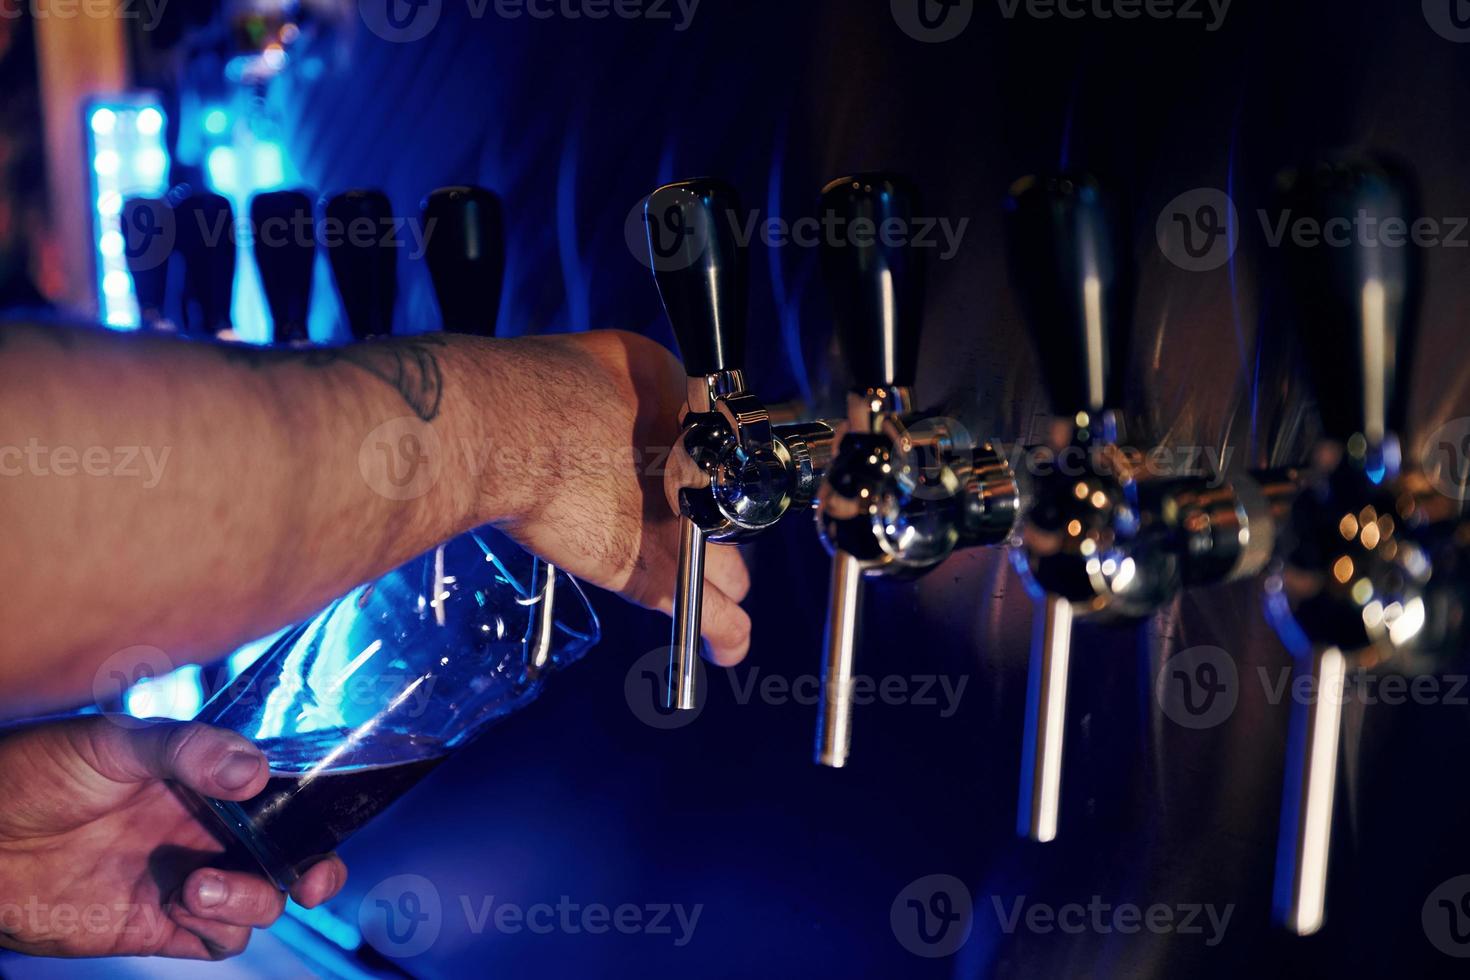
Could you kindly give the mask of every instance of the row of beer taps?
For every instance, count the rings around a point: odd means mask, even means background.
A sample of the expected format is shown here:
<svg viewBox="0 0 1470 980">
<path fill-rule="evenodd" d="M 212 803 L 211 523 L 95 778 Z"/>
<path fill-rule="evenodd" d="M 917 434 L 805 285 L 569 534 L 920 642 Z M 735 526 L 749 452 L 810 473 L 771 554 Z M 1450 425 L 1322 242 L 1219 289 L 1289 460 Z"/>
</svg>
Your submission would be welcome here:
<svg viewBox="0 0 1470 980">
<path fill-rule="evenodd" d="M 689 179 L 654 190 L 644 208 L 654 275 L 690 381 L 673 471 L 682 536 L 667 698 L 671 710 L 694 708 L 705 545 L 739 543 L 810 509 L 832 565 L 815 761 L 842 768 L 851 749 L 854 669 L 865 577 L 922 575 L 962 548 L 1004 546 L 1037 606 L 1029 664 L 1017 823 L 1021 835 L 1045 843 L 1058 834 L 1072 628 L 1077 619 L 1140 621 L 1189 588 L 1254 577 L 1263 579 L 1267 616 L 1294 658 L 1296 674 L 1340 691 L 1350 664 L 1429 673 L 1464 651 L 1470 533 L 1460 504 L 1403 461 L 1399 442 L 1415 329 L 1420 259 L 1413 246 L 1283 244 L 1293 323 L 1321 408 L 1323 441 L 1296 469 L 1158 476 L 1141 472 L 1122 443 L 1119 385 L 1131 324 L 1131 246 L 1119 239 L 1117 205 L 1097 179 L 1081 173 L 1029 176 L 1012 185 L 1004 202 L 1013 285 L 1030 325 L 1056 425 L 1049 451 L 1073 451 L 1074 467 L 1019 468 L 997 447 L 926 411 L 915 390 L 925 289 L 922 251 L 899 236 L 871 235 L 824 243 L 822 260 L 841 352 L 852 381 L 845 419 L 776 424 L 745 378 L 746 254 L 736 230 L 744 226 L 738 193 L 720 179 Z M 1280 923 L 1308 935 L 1323 925 L 1342 699 L 1325 695 L 1292 705 L 1274 905 Z M 1280 204 L 1323 225 L 1360 216 L 1412 223 L 1417 214 L 1412 177 L 1385 157 L 1354 155 L 1322 159 L 1280 178 Z M 832 181 L 820 194 L 821 217 L 854 227 L 911 226 L 921 212 L 915 187 L 896 173 L 862 173 Z"/>
<path fill-rule="evenodd" d="M 1267 615 L 1316 697 L 1292 701 L 1275 899 L 1279 921 L 1303 935 L 1323 925 L 1342 709 L 1341 689 L 1351 668 L 1433 673 L 1463 654 L 1470 597 L 1470 528 L 1460 502 L 1402 459 L 1400 441 L 1416 323 L 1420 256 L 1412 244 L 1309 244 L 1287 235 L 1279 252 L 1292 301 L 1282 315 L 1294 327 L 1320 408 L 1322 440 L 1297 468 L 1163 476 L 1141 471 L 1121 432 L 1120 378 L 1127 356 L 1132 298 L 1131 251 L 1119 238 L 1116 205 L 1097 179 L 1074 174 L 1027 177 L 1004 198 L 1012 272 L 1057 423 L 1043 453 L 1071 453 L 1074 467 L 1019 467 L 996 442 L 971 439 L 959 424 L 926 410 L 915 392 L 925 288 L 923 251 L 902 235 L 872 234 L 825 242 L 822 257 L 841 351 L 852 381 L 845 418 L 776 423 L 745 378 L 746 255 L 739 195 L 718 179 L 686 180 L 657 189 L 645 204 L 650 262 L 688 374 L 687 408 L 673 466 L 682 536 L 667 700 L 673 710 L 694 708 L 705 546 L 748 540 L 796 513 L 815 511 L 817 530 L 833 557 L 815 761 L 838 768 L 849 759 L 863 579 L 923 575 L 960 549 L 1004 546 L 1037 606 L 1029 666 L 1017 823 L 1020 834 L 1043 843 L 1058 835 L 1072 624 L 1077 618 L 1122 621 L 1145 619 L 1189 588 L 1259 576 Z M 230 327 L 234 242 L 202 238 L 232 206 L 220 196 L 183 189 L 166 199 L 133 199 L 119 216 L 145 324 L 161 319 L 169 268 L 149 248 L 157 230 L 172 221 L 182 268 L 181 325 L 186 333 L 212 335 Z M 484 187 L 452 187 L 425 197 L 426 258 L 447 331 L 494 335 L 505 257 L 502 203 Z M 1355 156 L 1325 159 L 1281 177 L 1280 206 L 1325 228 L 1334 222 L 1414 222 L 1418 212 L 1411 177 L 1383 158 Z M 392 333 L 397 287 L 395 250 L 352 238 L 324 241 L 350 332 L 360 340 Z M 316 236 L 254 236 L 255 256 L 278 345 L 305 340 Z M 859 174 L 829 183 L 818 206 L 842 228 L 912 227 L 923 212 L 913 185 L 895 174 Z M 249 207 L 253 226 L 312 227 L 318 208 L 304 191 L 258 194 Z M 320 201 L 323 218 L 389 227 L 394 213 L 382 191 L 357 189 Z"/>
</svg>

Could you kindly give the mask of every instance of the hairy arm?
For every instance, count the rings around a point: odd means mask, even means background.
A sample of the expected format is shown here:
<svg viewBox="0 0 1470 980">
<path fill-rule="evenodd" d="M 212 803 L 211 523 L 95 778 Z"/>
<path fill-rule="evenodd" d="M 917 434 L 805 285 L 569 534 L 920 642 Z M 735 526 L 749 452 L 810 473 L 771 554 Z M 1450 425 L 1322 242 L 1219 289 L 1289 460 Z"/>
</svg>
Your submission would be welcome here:
<svg viewBox="0 0 1470 980">
<path fill-rule="evenodd" d="M 331 599 L 467 528 L 493 521 L 549 560 L 650 607 L 667 609 L 675 539 L 658 475 L 647 470 L 651 451 L 668 444 L 683 382 L 666 351 L 642 339 L 612 332 L 513 342 L 434 334 L 328 350 L 284 352 L 54 326 L 0 326 L 0 507 L 5 533 L 0 559 L 0 714 L 85 700 L 97 667 L 115 650 L 142 644 L 158 647 L 176 662 L 208 659 L 315 611 Z M 749 625 L 735 605 L 746 589 L 744 568 L 730 555 L 710 569 L 717 599 L 705 631 L 725 660 L 739 659 Z"/>
</svg>

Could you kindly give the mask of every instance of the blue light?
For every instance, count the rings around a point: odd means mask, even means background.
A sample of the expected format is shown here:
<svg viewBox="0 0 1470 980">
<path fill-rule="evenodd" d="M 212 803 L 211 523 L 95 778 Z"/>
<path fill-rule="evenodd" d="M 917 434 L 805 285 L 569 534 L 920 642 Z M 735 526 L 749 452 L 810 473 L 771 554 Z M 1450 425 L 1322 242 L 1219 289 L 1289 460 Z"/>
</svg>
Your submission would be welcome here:
<svg viewBox="0 0 1470 980">
<path fill-rule="evenodd" d="M 227 662 L 228 675 L 231 680 L 238 676 L 268 651 L 274 644 L 287 630 L 283 629 L 258 640 L 245 644 L 228 657 Z"/>
<path fill-rule="evenodd" d="M 312 909 L 305 908 L 292 901 L 288 901 L 287 912 L 291 917 L 313 929 L 321 936 L 342 949 L 351 952 L 361 947 L 363 940 L 360 932 L 355 926 L 340 918 L 322 905 Z"/>
<path fill-rule="evenodd" d="M 114 150 L 104 149 L 97 153 L 93 162 L 95 172 L 102 177 L 112 177 L 117 174 L 120 162 L 118 154 Z"/>
<path fill-rule="evenodd" d="M 105 108 L 99 108 L 91 115 L 91 127 L 94 133 L 101 135 L 107 135 L 113 133 L 116 127 L 116 114 L 113 110 Z"/>
<path fill-rule="evenodd" d="M 92 103 L 86 114 L 86 150 L 91 178 L 91 187 L 95 280 L 99 319 L 111 328 L 136 329 L 140 323 L 138 305 L 126 259 L 126 242 L 119 229 L 119 217 L 125 199 L 137 196 L 155 196 L 165 192 L 170 160 L 163 140 L 167 121 L 162 110 L 152 97 L 139 94 L 126 94 Z"/>
<path fill-rule="evenodd" d="M 229 125 L 229 118 L 226 112 L 221 109 L 213 109 L 205 115 L 203 125 L 206 132 L 217 136 L 225 133 Z"/>
<path fill-rule="evenodd" d="M 197 714 L 202 704 L 201 669 L 196 665 L 191 665 L 161 676 L 142 681 L 129 688 L 124 697 L 124 706 L 129 715 L 140 718 L 166 718 L 176 720 L 190 720 Z"/>
<path fill-rule="evenodd" d="M 235 191 L 237 183 L 237 175 L 236 156 L 233 148 L 226 146 L 219 146 L 210 151 L 207 158 L 207 166 L 211 183 L 216 191 L 223 194 L 231 194 Z"/>
<path fill-rule="evenodd" d="M 111 269 L 104 274 L 103 281 L 104 294 L 111 300 L 123 300 L 132 292 L 132 283 L 128 272 L 118 269 Z"/>
<path fill-rule="evenodd" d="M 164 119 L 162 114 L 157 108 L 149 107 L 140 111 L 137 115 L 135 124 L 138 132 L 145 136 L 157 136 L 163 129 Z"/>
<path fill-rule="evenodd" d="M 257 189 L 262 190 L 277 188 L 284 183 L 284 166 L 282 150 L 278 143 L 263 140 L 254 147 L 254 182 Z"/>
<path fill-rule="evenodd" d="M 132 165 L 135 173 L 143 180 L 154 182 L 162 180 L 168 165 L 167 155 L 160 147 L 148 147 L 134 154 Z"/>
</svg>

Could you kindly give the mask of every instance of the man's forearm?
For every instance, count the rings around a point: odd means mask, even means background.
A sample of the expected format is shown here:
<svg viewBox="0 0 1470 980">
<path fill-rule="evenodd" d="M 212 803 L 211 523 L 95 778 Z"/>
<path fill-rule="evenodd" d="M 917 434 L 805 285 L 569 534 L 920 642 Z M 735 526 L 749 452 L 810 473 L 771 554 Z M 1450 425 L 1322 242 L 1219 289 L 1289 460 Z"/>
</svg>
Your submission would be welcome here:
<svg viewBox="0 0 1470 980">
<path fill-rule="evenodd" d="M 334 349 L 285 352 L 57 327 L 0 326 L 0 508 L 6 532 L 0 562 L 0 715 L 24 688 L 26 705 L 67 700 L 90 687 L 94 666 L 111 651 L 145 643 L 179 661 L 208 658 L 310 613 L 345 591 L 480 521 L 515 515 L 528 504 L 525 488 L 477 470 L 468 447 L 515 440 L 518 421 L 504 406 L 515 389 L 517 356 L 495 341 L 433 335 Z"/>
</svg>

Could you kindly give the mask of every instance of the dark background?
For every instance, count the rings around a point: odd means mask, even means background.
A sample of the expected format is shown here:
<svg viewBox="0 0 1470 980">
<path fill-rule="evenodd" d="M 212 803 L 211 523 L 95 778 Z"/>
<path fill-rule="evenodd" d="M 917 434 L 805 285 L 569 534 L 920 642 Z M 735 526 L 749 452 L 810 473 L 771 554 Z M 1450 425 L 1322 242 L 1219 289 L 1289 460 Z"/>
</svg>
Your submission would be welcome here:
<svg viewBox="0 0 1470 980">
<path fill-rule="evenodd" d="M 1019 842 L 1013 830 L 1031 605 L 1001 552 L 961 554 L 918 585 L 870 585 L 861 674 L 968 678 L 958 712 L 944 719 L 936 706 L 878 704 L 858 710 L 850 768 L 826 772 L 809 763 L 815 708 L 737 700 L 722 674 L 710 673 L 710 703 L 691 726 L 664 732 L 639 720 L 652 706 L 623 696 L 630 667 L 667 641 L 667 621 L 598 594 L 605 641 L 530 709 L 455 758 L 343 850 L 354 876 L 335 908 L 353 922 L 365 894 L 390 875 L 425 875 L 446 902 L 442 935 L 431 951 L 400 964 L 417 976 L 1394 976 L 1463 975 L 1464 966 L 1429 945 L 1419 916 L 1438 883 L 1470 871 L 1464 755 L 1470 712 L 1456 706 L 1348 707 L 1327 928 L 1312 939 L 1287 939 L 1268 925 L 1287 704 L 1270 704 L 1255 671 L 1281 671 L 1291 662 L 1262 618 L 1256 582 L 1193 593 L 1138 628 L 1080 627 L 1076 644 L 1061 834 L 1049 847 Z M 1325 147 L 1382 147 L 1414 164 L 1428 216 L 1470 215 L 1464 99 L 1470 88 L 1470 48 L 1436 34 L 1418 3 L 1235 1 L 1219 31 L 1179 20 L 1008 19 L 984 1 L 959 39 L 928 45 L 904 34 L 886 0 L 704 0 L 687 32 L 665 21 L 470 18 L 459 0 L 445 0 L 441 24 L 421 42 L 389 44 L 352 19 L 313 42 L 321 73 L 283 76 L 272 91 L 291 159 L 316 190 L 381 185 L 405 214 L 434 186 L 479 182 L 503 194 L 510 224 L 510 264 L 501 320 L 511 334 L 618 326 L 672 342 L 650 277 L 624 239 L 628 213 L 659 182 L 703 173 L 728 177 L 764 215 L 810 215 L 820 186 L 846 171 L 885 168 L 907 172 L 923 190 L 927 214 L 971 221 L 958 256 L 930 266 L 920 399 L 1007 443 L 1038 436 L 1046 410 L 1027 333 L 1008 287 L 999 204 L 1011 179 L 1039 169 L 1076 166 L 1104 174 L 1127 200 L 1139 281 L 1127 401 L 1135 442 L 1230 448 L 1236 466 L 1302 459 L 1312 433 L 1309 393 L 1297 382 L 1259 220 L 1276 171 Z M 751 378 L 767 401 L 803 396 L 830 413 L 841 385 L 814 251 L 756 246 L 752 257 Z M 819 673 L 828 562 L 808 523 L 800 518 L 752 548 L 754 647 L 736 677 Z M 1422 339 L 1412 373 L 1410 456 L 1431 429 L 1470 410 L 1465 248 L 1429 252 Z M 681 949 L 667 936 L 471 933 L 458 896 L 517 903 L 703 904 L 693 942 Z M 1204 936 L 1003 931 L 995 911 L 1025 901 L 1232 905 L 1224 942 L 1207 948 Z M 1226 724 L 1195 733 L 1166 719 L 1151 694 L 1156 670 L 1176 650 L 1220 645 L 1240 664 L 1241 702 Z M 1242 215 L 1235 261 L 1210 273 L 1173 267 L 1155 244 L 1154 223 L 1169 200 L 1199 186 L 1227 190 Z M 926 960 L 906 950 L 889 908 L 912 880 L 953 874 L 974 896 L 970 938 L 954 957 Z M 424 269 L 405 264 L 399 323 L 426 330 L 438 321 Z"/>
</svg>

